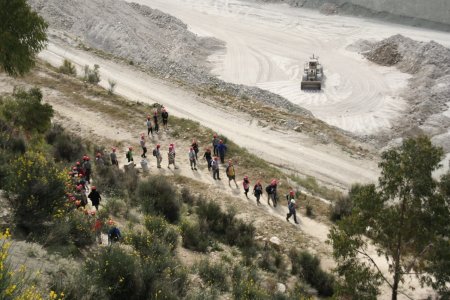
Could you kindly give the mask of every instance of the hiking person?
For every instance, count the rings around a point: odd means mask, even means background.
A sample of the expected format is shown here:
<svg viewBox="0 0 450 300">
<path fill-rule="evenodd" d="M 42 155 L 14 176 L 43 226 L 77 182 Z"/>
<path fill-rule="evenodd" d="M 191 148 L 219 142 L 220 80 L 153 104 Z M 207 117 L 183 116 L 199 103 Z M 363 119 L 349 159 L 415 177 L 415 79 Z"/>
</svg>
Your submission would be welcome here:
<svg viewBox="0 0 450 300">
<path fill-rule="evenodd" d="M 111 164 L 117 166 L 118 166 L 118 162 L 116 152 L 116 148 L 114 147 L 112 147 L 112 152 L 110 154 Z"/>
<path fill-rule="evenodd" d="M 75 197 L 81 201 L 80 207 L 81 205 L 83 208 L 88 204 L 87 199 L 85 191 L 83 189 L 82 185 L 78 185 L 76 186 Z"/>
<path fill-rule="evenodd" d="M 133 155 L 133 148 L 131 145 L 128 149 L 127 154 L 126 152 L 126 157 L 128 161 L 129 162 L 127 163 L 134 162 Z"/>
<path fill-rule="evenodd" d="M 84 175 L 83 167 L 82 166 L 79 160 L 78 162 L 77 160 L 76 164 L 75 169 L 77 173 L 78 174 L 82 173 Z"/>
<path fill-rule="evenodd" d="M 211 169 L 211 163 L 212 159 L 211 150 L 212 149 L 208 148 L 205 151 L 205 152 L 203 156 L 206 160 L 208 165 L 208 171 L 212 170 Z"/>
<path fill-rule="evenodd" d="M 286 199 L 289 206 L 290 200 L 295 199 L 295 192 L 292 187 L 289 187 L 289 191 L 287 195 L 286 193 Z"/>
<path fill-rule="evenodd" d="M 196 155 L 196 154 L 193 148 L 191 147 L 188 155 L 189 157 L 190 162 L 191 170 L 197 170 L 196 165 L 197 160 Z"/>
<path fill-rule="evenodd" d="M 217 156 L 218 155 L 217 148 L 218 145 L 220 140 L 217 135 L 218 134 L 214 134 L 213 137 L 212 144 L 213 148 L 213 152 L 214 156 Z"/>
<path fill-rule="evenodd" d="M 158 117 L 158 113 L 156 109 L 154 112 L 153 118 L 154 124 L 154 129 L 155 133 L 158 133 L 159 131 Z"/>
<path fill-rule="evenodd" d="M 101 233 L 101 229 L 102 231 L 103 224 L 100 218 L 101 217 L 97 217 L 94 224 L 94 231 L 96 239 L 98 243 L 98 244 L 102 244 Z"/>
<path fill-rule="evenodd" d="M 260 180 L 258 180 L 255 185 L 253 191 L 254 196 L 255 196 L 257 201 L 257 205 L 260 205 L 260 198 L 263 193 L 263 189 Z"/>
<path fill-rule="evenodd" d="M 89 193 L 88 198 L 91 200 L 92 204 L 96 209 L 98 212 L 98 207 L 101 200 L 101 196 L 99 192 L 97 190 L 95 186 L 92 186 L 91 188 L 91 192 Z"/>
<path fill-rule="evenodd" d="M 277 194 L 277 183 L 276 179 L 273 179 L 271 182 L 270 186 L 271 188 L 271 194 L 270 194 L 274 208 L 275 207 L 277 206 L 278 195 Z"/>
<path fill-rule="evenodd" d="M 89 156 L 85 156 L 83 164 L 83 169 L 85 177 L 86 182 L 90 184 L 90 179 L 92 168 L 90 161 L 90 160 Z"/>
<path fill-rule="evenodd" d="M 71 172 L 72 174 L 69 173 L 69 175 L 72 175 L 72 177 L 77 178 L 78 178 L 78 174 L 77 167 L 75 166 L 72 167 L 72 172 Z"/>
<path fill-rule="evenodd" d="M 100 152 L 99 151 L 96 155 L 95 164 L 98 166 L 104 166 L 104 161 Z"/>
<path fill-rule="evenodd" d="M 229 185 L 231 188 L 231 181 L 233 180 L 236 186 L 237 189 L 238 187 L 238 186 L 235 179 L 235 171 L 234 166 L 232 160 L 229 160 L 228 164 L 226 168 L 226 174 L 229 180 Z"/>
<path fill-rule="evenodd" d="M 168 167 L 170 170 L 170 165 L 173 164 L 175 169 L 178 169 L 175 163 L 175 157 L 176 155 L 175 150 L 173 145 L 172 143 L 169 147 L 168 154 Z"/>
<path fill-rule="evenodd" d="M 219 172 L 219 158 L 216 156 L 215 156 L 211 163 L 211 167 L 213 172 L 213 179 L 216 180 L 221 180 Z"/>
<path fill-rule="evenodd" d="M 141 134 L 140 145 L 142 149 L 143 152 L 141 156 L 142 158 L 146 158 L 147 149 L 146 145 L 145 138 L 144 134 Z"/>
<path fill-rule="evenodd" d="M 220 157 L 221 163 L 224 164 L 225 155 L 227 150 L 227 146 L 224 144 L 223 140 L 219 140 L 219 144 L 217 146 L 217 150 L 218 154 Z"/>
<path fill-rule="evenodd" d="M 250 182 L 248 176 L 244 176 L 243 181 L 243 183 L 244 193 L 247 199 L 249 199 L 248 196 L 249 189 L 250 185 Z"/>
<path fill-rule="evenodd" d="M 147 135 L 149 136 L 151 134 L 153 138 L 153 129 L 151 121 L 151 118 L 149 114 L 147 117 L 146 123 L 147 129 Z"/>
<path fill-rule="evenodd" d="M 166 109 L 166 108 L 163 107 L 162 110 L 161 117 L 162 115 L 163 126 L 166 131 L 167 129 L 168 123 L 168 119 L 169 115 Z"/>
<path fill-rule="evenodd" d="M 157 168 L 161 168 L 162 156 L 160 150 L 160 146 L 158 143 L 155 148 L 154 150 L 153 148 L 153 155 L 156 159 L 157 163 Z"/>
<path fill-rule="evenodd" d="M 113 223 L 112 227 L 109 229 L 108 234 L 108 244 L 109 246 L 113 244 L 114 243 L 119 241 L 121 237 L 121 235 L 120 231 L 114 223 Z"/>
<path fill-rule="evenodd" d="M 295 224 L 300 224 L 297 222 L 296 211 L 296 204 L 294 199 L 291 199 L 289 202 L 288 206 L 289 212 L 287 213 L 286 220 L 289 222 L 290 217 L 293 216 Z"/>
<path fill-rule="evenodd" d="M 86 191 L 86 181 L 83 175 L 84 174 L 78 174 L 78 181 L 77 185 L 81 185 L 82 186 L 82 190 Z"/>
<path fill-rule="evenodd" d="M 199 147 L 197 142 L 195 138 L 194 140 L 193 138 L 191 146 L 193 149 L 195 153 L 195 157 L 197 161 L 198 159 L 198 157 Z"/>
</svg>

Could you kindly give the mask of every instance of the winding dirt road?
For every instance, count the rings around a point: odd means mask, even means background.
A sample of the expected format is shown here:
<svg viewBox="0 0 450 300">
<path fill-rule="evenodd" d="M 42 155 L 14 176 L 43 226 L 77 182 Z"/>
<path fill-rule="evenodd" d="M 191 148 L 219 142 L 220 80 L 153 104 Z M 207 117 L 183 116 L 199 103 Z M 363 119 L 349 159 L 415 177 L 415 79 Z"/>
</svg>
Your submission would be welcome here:
<svg viewBox="0 0 450 300">
<path fill-rule="evenodd" d="M 263 4 L 253 1 L 225 0 L 126 0 L 144 4 L 175 16 L 187 24 L 190 30 L 200 35 L 216 37 L 226 43 L 226 50 L 211 57 L 214 67 L 213 72 L 225 81 L 260 87 L 281 95 L 292 102 L 308 109 L 319 119 L 348 131 L 360 134 L 370 134 L 382 129 L 389 129 L 406 107 L 406 103 L 398 96 L 402 88 L 406 87 L 409 75 L 401 73 L 394 68 L 380 67 L 364 60 L 357 53 L 346 50 L 347 46 L 360 39 L 379 39 L 400 33 L 418 40 L 434 40 L 445 45 L 450 43 L 449 34 L 404 26 L 379 23 L 356 18 L 339 16 L 324 16 L 315 11 L 273 4 Z M 325 78 L 325 86 L 322 93 L 301 92 L 299 84 L 303 71 L 303 64 L 313 53 L 319 56 L 324 68 Z"/>
</svg>

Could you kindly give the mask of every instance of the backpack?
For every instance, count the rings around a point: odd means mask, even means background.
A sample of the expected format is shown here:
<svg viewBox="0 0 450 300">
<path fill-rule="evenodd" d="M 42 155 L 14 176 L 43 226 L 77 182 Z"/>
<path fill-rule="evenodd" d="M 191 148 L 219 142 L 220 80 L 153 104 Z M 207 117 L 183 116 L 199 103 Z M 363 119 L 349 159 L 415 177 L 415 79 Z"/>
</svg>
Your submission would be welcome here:
<svg viewBox="0 0 450 300">
<path fill-rule="evenodd" d="M 271 194 L 272 192 L 272 188 L 269 184 L 265 189 L 267 193 L 267 194 Z"/>
<path fill-rule="evenodd" d="M 156 158 L 157 154 L 157 150 L 155 149 L 153 149 L 153 156 L 155 156 Z"/>
<path fill-rule="evenodd" d="M 129 159 L 130 159 L 131 155 L 130 151 L 129 150 L 126 154 L 126 158 Z"/>
</svg>

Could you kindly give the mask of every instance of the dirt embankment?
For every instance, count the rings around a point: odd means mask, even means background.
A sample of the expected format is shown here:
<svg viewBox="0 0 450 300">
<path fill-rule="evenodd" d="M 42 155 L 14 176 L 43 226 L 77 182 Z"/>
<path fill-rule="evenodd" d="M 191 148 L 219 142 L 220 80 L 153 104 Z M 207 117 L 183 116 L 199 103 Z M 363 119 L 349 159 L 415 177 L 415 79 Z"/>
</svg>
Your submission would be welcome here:
<svg viewBox="0 0 450 300">
<path fill-rule="evenodd" d="M 48 21 L 51 27 L 79 37 L 83 45 L 104 51 L 117 57 L 124 58 L 132 64 L 142 66 L 162 78 L 174 80 L 200 91 L 230 95 L 241 101 L 255 100 L 271 106 L 280 108 L 303 115 L 311 115 L 310 112 L 292 103 L 280 96 L 259 88 L 227 83 L 209 74 L 210 67 L 206 60 L 209 55 L 224 46 L 223 42 L 213 38 L 199 37 L 188 30 L 187 25 L 176 18 L 160 11 L 134 3 L 127 3 L 123 1 L 89 0 L 71 0 L 67 1 L 51 0 L 29 0 L 30 4 Z"/>
<path fill-rule="evenodd" d="M 396 35 L 387 39 L 371 44 L 369 42 L 363 43 L 359 42 L 360 45 L 365 45 L 366 51 L 362 53 L 366 58 L 375 63 L 387 66 L 395 66 L 402 71 L 413 75 L 409 82 L 408 90 L 407 88 L 403 95 L 410 105 L 408 110 L 397 124 L 396 129 L 392 131 L 390 138 L 396 138 L 399 133 L 406 136 L 419 133 L 424 133 L 434 136 L 447 132 L 450 128 L 450 119 L 446 114 L 450 97 L 450 49 L 447 48 L 435 42 L 418 42 L 400 35 Z M 447 141 L 437 141 L 447 152 L 450 151 L 450 146 Z"/>
</svg>

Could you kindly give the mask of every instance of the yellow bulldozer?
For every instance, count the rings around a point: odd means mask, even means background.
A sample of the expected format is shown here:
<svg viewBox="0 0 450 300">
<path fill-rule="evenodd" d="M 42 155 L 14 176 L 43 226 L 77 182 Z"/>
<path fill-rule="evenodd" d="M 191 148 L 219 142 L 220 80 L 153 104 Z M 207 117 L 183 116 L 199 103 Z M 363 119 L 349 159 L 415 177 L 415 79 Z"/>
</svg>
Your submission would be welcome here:
<svg viewBox="0 0 450 300">
<path fill-rule="evenodd" d="M 319 63 L 318 58 L 313 55 L 310 59 L 305 65 L 304 69 L 304 73 L 302 79 L 301 86 L 301 90 L 321 90 L 322 84 L 323 74 L 323 70 L 321 64 Z"/>
</svg>

